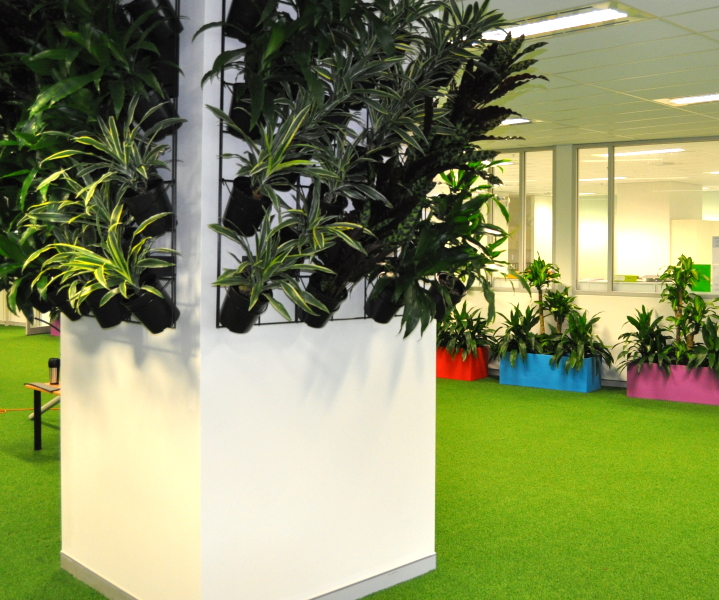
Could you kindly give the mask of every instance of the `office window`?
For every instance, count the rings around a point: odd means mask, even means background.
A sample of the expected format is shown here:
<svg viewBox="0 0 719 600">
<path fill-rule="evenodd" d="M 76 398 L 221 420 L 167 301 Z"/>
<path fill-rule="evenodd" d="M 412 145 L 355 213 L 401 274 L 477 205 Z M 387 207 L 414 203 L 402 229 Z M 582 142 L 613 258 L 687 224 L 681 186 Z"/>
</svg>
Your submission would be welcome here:
<svg viewBox="0 0 719 600">
<path fill-rule="evenodd" d="M 551 263 L 553 242 L 553 151 L 526 151 L 500 154 L 496 159 L 508 161 L 495 169 L 495 173 L 503 182 L 501 186 L 495 186 L 494 191 L 509 212 L 509 221 L 507 224 L 498 208 L 493 210 L 493 222 L 507 230 L 511 236 L 501 249 L 505 252 L 502 256 L 515 270 L 520 271 L 539 254 L 545 260 Z"/>
<path fill-rule="evenodd" d="M 578 160 L 578 196 L 577 211 L 578 229 L 577 233 L 578 247 L 578 275 L 577 290 L 608 291 L 609 251 L 608 243 L 609 237 L 609 161 L 607 148 L 579 149 Z"/>
<path fill-rule="evenodd" d="M 719 292 L 719 141 L 684 143 L 680 142 L 580 149 L 578 156 L 578 289 L 607 290 L 609 280 L 613 291 L 639 293 L 657 293 L 662 290 L 657 276 L 669 265 L 675 263 L 680 255 L 690 256 L 703 272 L 712 278 L 712 283 L 698 290 Z M 603 223 L 611 224 L 604 234 Z M 712 276 L 716 264 L 717 277 Z"/>
</svg>

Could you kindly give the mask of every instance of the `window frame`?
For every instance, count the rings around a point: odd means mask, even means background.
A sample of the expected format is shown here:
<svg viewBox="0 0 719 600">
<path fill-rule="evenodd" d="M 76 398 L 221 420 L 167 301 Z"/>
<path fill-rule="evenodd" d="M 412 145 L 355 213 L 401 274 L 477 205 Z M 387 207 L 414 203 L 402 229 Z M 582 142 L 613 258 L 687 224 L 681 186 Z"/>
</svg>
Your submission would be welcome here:
<svg viewBox="0 0 719 600">
<path fill-rule="evenodd" d="M 661 297 L 661 292 L 621 291 L 614 290 L 614 274 L 615 178 L 615 150 L 617 146 L 626 147 L 656 144 L 689 143 L 719 141 L 719 136 L 710 136 L 706 137 L 688 137 L 606 142 L 600 143 L 576 144 L 572 145 L 573 195 L 574 216 L 573 231 L 574 246 L 573 257 L 572 289 L 576 295 L 591 295 L 657 298 Z M 577 288 L 579 281 L 579 150 L 593 148 L 607 149 L 608 155 L 608 248 L 607 291 L 581 290 Z M 709 292 L 697 292 L 698 295 L 708 298 L 719 298 L 719 293 Z"/>
<path fill-rule="evenodd" d="M 557 183 L 556 172 L 556 146 L 540 146 L 528 148 L 510 148 L 498 150 L 497 156 L 504 154 L 519 153 L 519 191 L 521 216 L 520 221 L 520 229 L 521 233 L 518 252 L 521 262 L 519 272 L 525 268 L 527 241 L 527 226 L 526 175 L 526 153 L 551 151 L 552 155 L 552 208 L 553 222 L 556 208 L 556 187 Z M 492 287 L 500 291 L 508 289 L 506 285 L 507 279 L 500 277 L 492 277 Z M 553 223 L 552 232 L 552 254 L 554 259 L 556 240 L 556 228 Z M 494 214 L 495 208 L 493 204 L 491 217 L 494 224 Z M 508 224 L 502 223 L 502 229 Z"/>
</svg>

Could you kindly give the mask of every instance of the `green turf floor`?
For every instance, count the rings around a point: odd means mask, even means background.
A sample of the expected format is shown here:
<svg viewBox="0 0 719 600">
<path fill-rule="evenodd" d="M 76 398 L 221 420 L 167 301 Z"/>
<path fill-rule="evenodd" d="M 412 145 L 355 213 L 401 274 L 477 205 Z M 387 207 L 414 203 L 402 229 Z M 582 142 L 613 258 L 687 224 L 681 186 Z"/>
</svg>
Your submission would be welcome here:
<svg viewBox="0 0 719 600">
<path fill-rule="evenodd" d="M 719 407 L 625 398 L 625 390 L 606 389 L 586 395 L 498 385 L 496 381 L 463 382 L 438 380 L 437 571 L 373 596 L 372 600 L 477 599 L 715 600 L 719 598 Z"/>
<path fill-rule="evenodd" d="M 0 600 L 92 600 L 104 598 L 59 568 L 60 539 L 59 448 L 59 411 L 52 411 L 44 415 L 43 440 L 44 450 L 33 451 L 33 425 L 28 419 L 29 412 L 8 412 L 0 415 Z M 26 336 L 24 328 L 0 326 L 0 409 L 15 408 L 32 408 L 32 392 L 22 387 L 26 381 L 48 381 L 47 359 L 59 356 L 59 340 L 48 335 Z M 50 395 L 44 395 L 43 402 L 50 399 Z"/>
<path fill-rule="evenodd" d="M 719 407 L 627 399 L 623 390 L 604 390 L 586 395 L 501 386 L 493 379 L 469 383 L 438 380 L 437 550 L 439 570 L 371 597 L 375 600 L 519 600 L 562 599 L 719 600 Z M 44 430 L 44 451 L 32 451 L 32 427 L 25 412 L 0 415 L 0 600 L 100 600 L 99 595 L 60 570 L 58 411 L 52 413 Z M 26 381 L 47 379 L 46 358 L 59 355 L 57 341 L 49 336 L 24 337 L 22 329 L 0 327 L 0 408 L 31 407 L 31 393 L 21 386 Z"/>
</svg>

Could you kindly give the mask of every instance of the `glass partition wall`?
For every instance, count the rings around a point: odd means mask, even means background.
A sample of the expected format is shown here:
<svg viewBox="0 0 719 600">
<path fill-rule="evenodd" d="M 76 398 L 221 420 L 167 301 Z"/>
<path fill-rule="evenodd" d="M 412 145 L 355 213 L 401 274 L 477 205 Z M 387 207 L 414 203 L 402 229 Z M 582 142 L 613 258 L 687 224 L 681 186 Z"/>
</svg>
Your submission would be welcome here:
<svg viewBox="0 0 719 600">
<path fill-rule="evenodd" d="M 509 214 L 509 222 L 505 221 L 500 210 L 495 207 L 492 212 L 492 222 L 507 230 L 510 235 L 508 241 L 499 248 L 504 251 L 502 257 L 514 270 L 521 271 L 539 254 L 547 262 L 552 262 L 553 246 L 553 190 L 554 154 L 552 150 L 501 153 L 496 159 L 508 161 L 495 169 L 495 173 L 502 181 L 502 185 L 495 186 L 494 192 L 507 209 Z M 497 277 L 494 282 L 499 285 L 505 281 L 505 277 Z"/>
<path fill-rule="evenodd" d="M 578 153 L 578 258 L 577 263 L 578 289 L 590 291 L 610 291 L 636 293 L 657 293 L 662 290 L 657 277 L 669 265 L 675 263 L 681 254 L 691 257 L 712 282 L 698 287 L 696 291 L 719 291 L 719 140 L 706 142 L 670 143 L 580 149 Z"/>
</svg>

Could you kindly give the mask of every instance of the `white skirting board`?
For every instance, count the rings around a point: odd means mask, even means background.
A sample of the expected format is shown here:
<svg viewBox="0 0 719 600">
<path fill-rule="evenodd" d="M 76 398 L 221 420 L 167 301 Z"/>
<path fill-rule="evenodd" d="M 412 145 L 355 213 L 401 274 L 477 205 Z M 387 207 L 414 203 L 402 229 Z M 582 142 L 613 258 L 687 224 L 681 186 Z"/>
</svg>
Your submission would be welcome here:
<svg viewBox="0 0 719 600">
<path fill-rule="evenodd" d="M 372 594 L 420 576 L 436 569 L 437 558 L 435 553 L 429 556 L 400 567 L 312 599 L 313 600 L 358 600 Z M 138 600 L 115 585 L 92 571 L 65 554 L 61 552 L 61 567 L 79 580 L 87 584 L 110 600 Z"/>
</svg>

